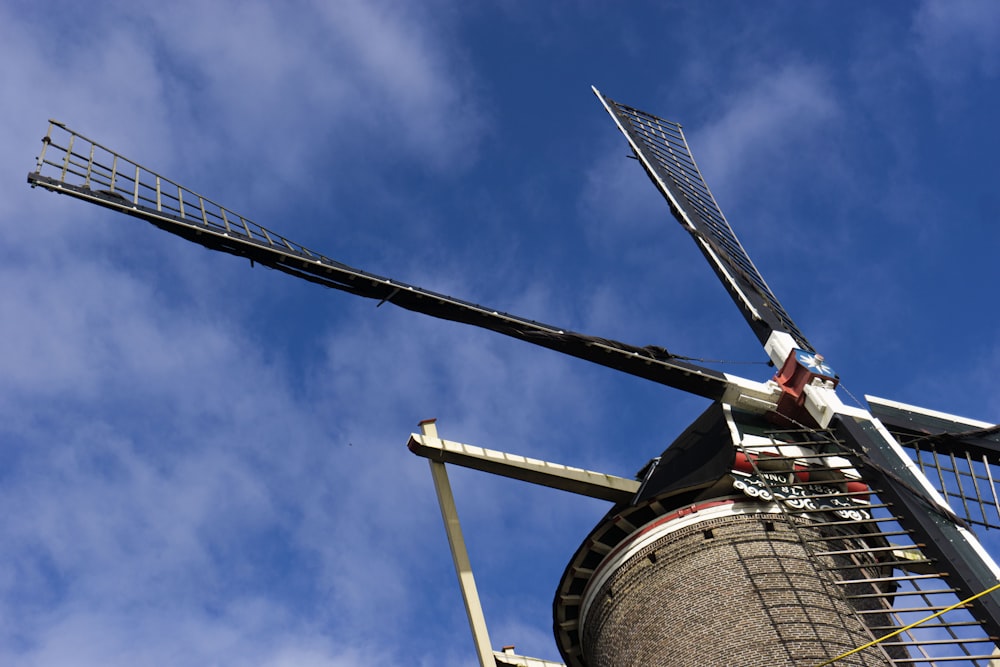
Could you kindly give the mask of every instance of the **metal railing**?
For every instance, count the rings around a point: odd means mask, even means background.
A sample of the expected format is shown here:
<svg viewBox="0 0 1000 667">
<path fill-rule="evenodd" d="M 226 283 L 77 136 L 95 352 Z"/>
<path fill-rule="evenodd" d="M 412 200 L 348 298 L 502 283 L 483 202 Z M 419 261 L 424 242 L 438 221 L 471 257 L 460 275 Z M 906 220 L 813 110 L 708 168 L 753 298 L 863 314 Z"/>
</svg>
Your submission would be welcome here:
<svg viewBox="0 0 1000 667">
<path fill-rule="evenodd" d="M 859 489 L 856 485 L 862 480 L 850 459 L 852 455 L 831 437 L 819 454 L 776 455 L 783 445 L 794 444 L 805 448 L 816 447 L 815 439 L 797 439 L 794 431 L 775 435 L 772 443 L 758 446 L 742 446 L 749 459 L 769 468 L 790 470 L 787 484 L 779 484 L 754 465 L 768 497 L 779 501 L 787 517 L 806 516 L 823 523 L 829 535 L 818 538 L 802 531 L 802 541 L 817 566 L 827 569 L 844 599 L 848 601 L 872 634 L 873 644 L 886 652 L 893 664 L 926 667 L 961 664 L 985 667 L 993 664 L 996 638 L 989 635 L 969 611 L 954 587 L 947 583 L 948 565 L 927 557 L 900 522 L 891 505 L 880 500 L 878 488 Z M 828 501 L 832 497 L 851 499 L 862 511 L 862 518 L 837 516 Z M 968 489 L 959 492 L 948 478 L 949 467 L 940 467 L 942 484 L 951 497 L 969 496 Z M 991 475 L 981 470 L 959 472 L 955 479 L 987 479 Z M 988 506 L 981 493 L 973 506 Z M 795 469 L 808 471 L 808 480 L 794 474 Z M 928 473 L 932 465 L 924 462 Z"/>
</svg>

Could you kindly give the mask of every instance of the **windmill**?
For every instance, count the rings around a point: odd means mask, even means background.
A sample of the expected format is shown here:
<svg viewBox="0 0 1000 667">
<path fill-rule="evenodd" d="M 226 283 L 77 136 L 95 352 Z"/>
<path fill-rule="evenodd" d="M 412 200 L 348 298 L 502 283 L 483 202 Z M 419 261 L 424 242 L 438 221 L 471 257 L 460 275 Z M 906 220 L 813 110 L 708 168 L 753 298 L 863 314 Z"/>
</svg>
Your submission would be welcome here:
<svg viewBox="0 0 1000 667">
<path fill-rule="evenodd" d="M 1000 430 L 989 424 L 868 396 L 868 409 L 846 405 L 837 392 L 839 378 L 782 307 L 736 237 L 696 166 L 681 126 L 611 100 L 594 89 L 643 168 L 723 283 L 778 372 L 764 382 L 718 372 L 656 346 L 642 347 L 578 333 L 501 312 L 354 268 L 299 245 L 51 120 L 30 184 L 131 215 L 208 248 L 239 256 L 317 284 L 437 317 L 484 328 L 710 399 L 713 404 L 631 480 L 503 454 L 439 438 L 432 423 L 409 439 L 410 450 L 430 460 L 482 664 L 529 665 L 542 662 L 491 649 L 485 632 L 443 465 L 461 465 L 608 500 L 614 505 L 577 549 L 558 584 L 553 605 L 555 639 L 566 665 L 595 667 L 629 665 L 799 665 L 990 664 L 1000 632 L 1000 570 L 973 531 L 1000 527 L 1000 511 L 993 466 L 1000 464 Z"/>
</svg>

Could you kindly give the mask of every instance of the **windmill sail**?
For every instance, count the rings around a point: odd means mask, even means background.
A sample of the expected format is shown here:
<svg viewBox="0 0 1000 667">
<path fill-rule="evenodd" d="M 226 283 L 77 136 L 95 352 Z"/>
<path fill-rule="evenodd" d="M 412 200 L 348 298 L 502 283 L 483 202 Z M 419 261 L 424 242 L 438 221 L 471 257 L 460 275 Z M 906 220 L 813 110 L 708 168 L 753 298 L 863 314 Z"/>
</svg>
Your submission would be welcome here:
<svg viewBox="0 0 1000 667">
<path fill-rule="evenodd" d="M 988 530 L 1000 530 L 1000 426 L 947 414 L 889 400 L 867 396 L 871 411 L 910 454 L 926 477 L 939 493 L 947 499 L 957 515 L 984 539 Z"/>
<path fill-rule="evenodd" d="M 51 121 L 35 171 L 28 174 L 29 184 L 97 204 L 144 220 L 161 229 L 208 248 L 246 258 L 263 265 L 324 286 L 440 318 L 480 327 L 711 399 L 720 399 L 732 381 L 723 373 L 685 361 L 656 346 L 639 347 L 604 338 L 584 335 L 502 312 L 357 269 L 331 259 L 258 224 L 126 158 L 55 121 Z"/>
<path fill-rule="evenodd" d="M 760 341 L 764 344 L 775 330 L 790 333 L 799 349 L 815 351 L 781 305 L 737 238 L 698 169 L 680 124 L 665 120 L 607 98 L 594 88 L 596 94 L 628 140 L 635 154 L 654 183 L 667 200 L 674 216 L 696 240 L 698 246 L 720 278 Z"/>
</svg>

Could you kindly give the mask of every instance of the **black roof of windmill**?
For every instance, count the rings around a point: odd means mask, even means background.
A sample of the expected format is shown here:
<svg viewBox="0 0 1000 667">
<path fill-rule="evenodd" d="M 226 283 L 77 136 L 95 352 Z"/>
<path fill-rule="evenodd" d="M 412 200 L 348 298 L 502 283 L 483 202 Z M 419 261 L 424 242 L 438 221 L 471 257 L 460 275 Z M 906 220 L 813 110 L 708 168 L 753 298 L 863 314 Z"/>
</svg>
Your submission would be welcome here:
<svg viewBox="0 0 1000 667">
<path fill-rule="evenodd" d="M 910 534 L 938 578 L 945 581 L 953 598 L 971 610 L 972 621 L 988 638 L 1000 636 L 1000 602 L 982 593 L 997 585 L 1000 571 L 970 530 L 1000 526 L 1000 504 L 993 483 L 992 467 L 1000 463 L 1000 433 L 997 426 L 870 397 L 868 409 L 846 406 L 835 392 L 839 379 L 792 320 L 743 248 L 702 177 L 680 125 L 611 100 L 594 90 L 629 143 L 631 150 L 720 279 L 779 372 L 773 380 L 761 383 L 707 368 L 657 346 L 638 346 L 575 332 L 512 315 L 354 268 L 300 245 L 128 159 L 57 122 L 51 120 L 36 170 L 28 174 L 28 183 L 133 216 L 202 246 L 239 256 L 317 284 L 436 317 L 483 328 L 707 398 L 745 414 L 747 423 L 760 419 L 800 431 L 811 439 L 838 443 L 872 489 L 893 510 L 892 519 Z M 676 447 L 644 467 L 639 497 L 648 498 L 667 489 L 691 484 L 692 467 L 711 466 L 711 453 L 699 454 L 690 428 Z M 936 478 L 932 484 L 919 469 L 933 470 Z"/>
</svg>

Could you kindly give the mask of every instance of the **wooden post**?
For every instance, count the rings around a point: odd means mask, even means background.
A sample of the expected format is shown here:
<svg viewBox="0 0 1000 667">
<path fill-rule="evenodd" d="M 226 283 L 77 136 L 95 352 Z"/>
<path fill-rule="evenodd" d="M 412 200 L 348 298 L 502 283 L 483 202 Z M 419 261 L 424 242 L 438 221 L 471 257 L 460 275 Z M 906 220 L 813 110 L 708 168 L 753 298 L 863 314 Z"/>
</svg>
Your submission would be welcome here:
<svg viewBox="0 0 1000 667">
<path fill-rule="evenodd" d="M 496 667 L 485 619 L 464 540 L 445 464 L 428 459 L 450 547 L 478 657 L 481 667 Z M 420 422 L 422 433 L 425 437 L 438 439 L 438 435 L 434 419 Z"/>
</svg>

